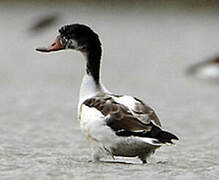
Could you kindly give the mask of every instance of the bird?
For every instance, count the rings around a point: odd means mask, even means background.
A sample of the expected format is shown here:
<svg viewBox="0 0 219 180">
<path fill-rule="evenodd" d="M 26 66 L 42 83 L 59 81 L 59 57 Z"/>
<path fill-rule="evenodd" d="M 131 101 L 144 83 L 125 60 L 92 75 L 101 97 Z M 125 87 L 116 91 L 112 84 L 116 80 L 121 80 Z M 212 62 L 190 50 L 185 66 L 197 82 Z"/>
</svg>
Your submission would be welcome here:
<svg viewBox="0 0 219 180">
<path fill-rule="evenodd" d="M 56 24 L 60 17 L 61 16 L 57 13 L 53 13 L 49 14 L 45 14 L 39 17 L 37 18 L 39 19 L 33 20 L 33 24 L 32 25 L 29 29 L 29 32 L 34 33 L 42 33 L 43 30 L 45 30 L 51 26 L 55 24 Z"/>
<path fill-rule="evenodd" d="M 102 45 L 97 33 L 92 30 L 89 26 L 77 23 L 62 26 L 58 31 L 59 33 L 54 43 L 47 47 L 38 48 L 35 50 L 42 52 L 51 52 L 68 49 L 79 51 L 84 55 L 86 63 L 85 73 L 81 83 L 78 107 L 78 118 L 82 132 L 86 137 L 92 149 L 92 162 L 104 162 L 103 158 L 106 156 L 114 158 L 117 157 L 134 157 L 139 159 L 143 164 L 148 162 L 148 158 L 160 147 L 165 144 L 174 144 L 172 140 L 179 140 L 177 136 L 169 132 L 162 129 L 160 121 L 154 110 L 141 100 L 133 96 L 125 95 L 118 95 L 113 93 L 106 89 L 101 80 L 101 76 L 100 71 L 101 67 Z"/>
<path fill-rule="evenodd" d="M 217 82 L 219 79 L 219 56 L 215 56 L 217 57 L 212 57 L 207 60 L 200 62 L 191 66 L 187 69 L 187 74 L 203 80 L 209 80 L 207 81 Z"/>
</svg>

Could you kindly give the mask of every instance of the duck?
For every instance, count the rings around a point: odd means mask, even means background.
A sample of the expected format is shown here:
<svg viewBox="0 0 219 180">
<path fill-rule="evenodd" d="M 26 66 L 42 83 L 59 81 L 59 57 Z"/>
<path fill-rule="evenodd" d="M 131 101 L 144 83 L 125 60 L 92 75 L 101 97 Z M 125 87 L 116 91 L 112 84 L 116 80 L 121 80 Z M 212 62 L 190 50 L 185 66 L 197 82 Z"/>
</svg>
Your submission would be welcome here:
<svg viewBox="0 0 219 180">
<path fill-rule="evenodd" d="M 134 157 L 139 159 L 143 163 L 147 163 L 150 156 L 157 149 L 166 144 L 174 144 L 173 140 L 178 140 L 177 136 L 161 128 L 161 123 L 154 110 L 141 100 L 135 97 L 127 95 L 118 95 L 113 93 L 106 89 L 101 80 L 101 76 L 100 72 L 101 66 L 102 46 L 98 34 L 92 30 L 89 26 L 82 24 L 72 24 L 68 25 L 64 25 L 58 30 L 59 34 L 56 38 L 54 43 L 47 47 L 40 47 L 35 50 L 46 53 L 69 49 L 79 51 L 84 55 L 86 63 L 85 73 L 81 83 L 78 107 L 78 118 L 81 130 L 87 139 L 92 149 L 92 161 L 97 162 L 102 162 L 104 157 L 108 156 L 113 158 L 118 157 Z"/>
<path fill-rule="evenodd" d="M 215 81 L 215 82 L 219 80 L 219 56 L 215 56 L 217 57 L 209 58 L 210 59 L 198 63 L 191 66 L 187 69 L 187 74 L 203 80 Z"/>
</svg>

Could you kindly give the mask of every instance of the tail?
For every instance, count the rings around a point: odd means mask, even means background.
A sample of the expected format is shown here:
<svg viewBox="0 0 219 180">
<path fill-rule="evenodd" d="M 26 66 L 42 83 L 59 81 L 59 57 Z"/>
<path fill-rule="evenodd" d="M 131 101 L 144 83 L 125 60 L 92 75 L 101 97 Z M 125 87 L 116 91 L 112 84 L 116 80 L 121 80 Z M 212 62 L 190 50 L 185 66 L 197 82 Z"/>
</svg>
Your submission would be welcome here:
<svg viewBox="0 0 219 180">
<path fill-rule="evenodd" d="M 168 143 L 173 144 L 172 140 L 179 140 L 179 138 L 173 134 L 169 132 L 163 130 L 159 127 L 155 125 L 152 122 L 150 123 L 151 129 L 150 131 L 132 131 L 124 129 L 121 129 L 116 131 L 116 135 L 121 136 L 127 137 L 132 136 L 138 137 L 145 141 L 146 142 L 153 145 L 160 145 Z"/>
<path fill-rule="evenodd" d="M 173 144 L 172 140 L 179 140 L 179 138 L 173 134 L 169 132 L 161 130 L 161 133 L 160 131 L 159 135 L 157 139 L 161 142 L 164 143 L 168 143 Z"/>
<path fill-rule="evenodd" d="M 149 134 L 148 132 L 148 137 L 156 139 L 160 142 L 165 144 L 166 143 L 175 144 L 171 141 L 174 140 L 179 140 L 179 138 L 175 135 L 169 132 L 163 130 L 155 125 L 153 125 L 151 130 Z"/>
</svg>

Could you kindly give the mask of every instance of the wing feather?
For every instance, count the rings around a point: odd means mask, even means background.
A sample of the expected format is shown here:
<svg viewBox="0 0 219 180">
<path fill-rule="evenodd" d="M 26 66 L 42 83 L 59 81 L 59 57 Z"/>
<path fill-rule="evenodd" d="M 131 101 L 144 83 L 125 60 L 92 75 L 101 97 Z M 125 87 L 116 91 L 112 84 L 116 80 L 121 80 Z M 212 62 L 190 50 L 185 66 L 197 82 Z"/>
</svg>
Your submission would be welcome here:
<svg viewBox="0 0 219 180">
<path fill-rule="evenodd" d="M 107 95 L 103 96 L 96 96 L 92 98 L 86 100 L 83 104 L 84 104 L 90 107 L 94 107 L 100 111 L 105 117 L 107 125 L 111 127 L 114 131 L 125 130 L 136 132 L 139 131 L 143 131 L 147 132 L 151 130 L 152 126 L 151 121 L 152 121 L 156 122 L 154 123 L 160 126 L 160 122 L 158 118 L 152 109 L 144 104 L 144 103 L 136 98 L 133 98 L 135 102 L 134 103 L 131 107 L 127 106 L 123 103 L 118 103 L 120 102 L 115 99 L 120 97 L 119 96 Z"/>
<path fill-rule="evenodd" d="M 161 125 L 159 120 L 157 116 L 153 110 L 142 102 L 136 98 L 129 96 L 118 100 L 118 98 L 122 98 L 122 96 L 115 96 L 110 94 L 103 96 L 96 96 L 92 98 L 86 100 L 83 104 L 89 107 L 94 107 L 104 115 L 106 125 L 110 127 L 114 131 L 116 135 L 126 137 L 132 136 L 143 137 L 147 137 L 151 138 L 156 139 L 161 143 L 172 143 L 172 139 L 179 140 L 175 135 L 169 132 L 162 130 L 159 126 Z"/>
</svg>

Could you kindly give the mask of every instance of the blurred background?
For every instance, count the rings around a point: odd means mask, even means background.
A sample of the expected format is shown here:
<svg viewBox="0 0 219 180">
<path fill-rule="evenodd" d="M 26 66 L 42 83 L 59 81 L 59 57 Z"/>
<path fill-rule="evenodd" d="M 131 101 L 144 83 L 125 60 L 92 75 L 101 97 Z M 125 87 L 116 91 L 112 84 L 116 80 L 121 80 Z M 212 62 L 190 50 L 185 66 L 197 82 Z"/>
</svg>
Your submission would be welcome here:
<svg viewBox="0 0 219 180">
<path fill-rule="evenodd" d="M 219 84 L 219 45 L 219 1 L 208 0 L 185 0 L 177 1 L 165 0 L 149 1 L 137 0 L 103 1 L 91 0 L 75 1 L 65 0 L 61 1 L 55 0 L 34 1 L 30 0 L 8 1 L 1 0 L 0 5 L 1 39 L 0 54 L 0 179 L 129 179 L 145 178 L 158 179 L 219 179 L 219 130 L 218 112 L 219 100 L 218 92 Z M 102 79 L 106 87 L 115 93 L 132 95 L 142 99 L 147 104 L 154 108 L 161 120 L 163 127 L 179 136 L 181 141 L 175 146 L 170 146 L 159 149 L 147 165 L 141 165 L 137 159 L 127 159 L 131 164 L 88 163 L 90 156 L 89 146 L 85 138 L 81 134 L 76 114 L 80 83 L 84 72 L 84 63 L 83 56 L 77 52 L 71 51 L 61 51 L 57 53 L 42 54 L 35 51 L 36 47 L 48 45 L 53 41 L 58 33 L 57 30 L 64 24 L 78 23 L 87 24 L 99 34 L 103 47 Z"/>
</svg>

